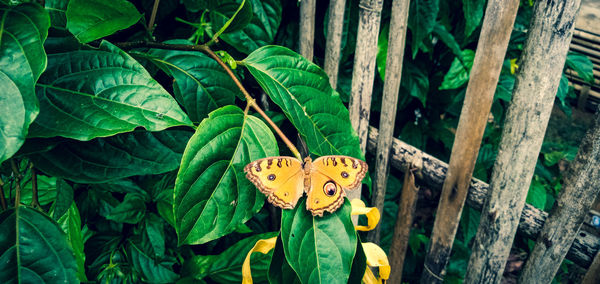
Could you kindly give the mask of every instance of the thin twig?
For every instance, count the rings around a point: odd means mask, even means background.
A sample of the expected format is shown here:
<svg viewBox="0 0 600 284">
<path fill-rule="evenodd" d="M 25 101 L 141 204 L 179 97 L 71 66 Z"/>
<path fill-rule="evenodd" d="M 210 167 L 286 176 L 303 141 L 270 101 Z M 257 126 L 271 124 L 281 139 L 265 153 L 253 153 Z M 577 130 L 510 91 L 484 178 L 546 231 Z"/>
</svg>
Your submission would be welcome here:
<svg viewBox="0 0 600 284">
<path fill-rule="evenodd" d="M 4 183 L 2 179 L 0 177 L 0 201 L 2 208 L 2 210 L 6 210 L 7 208 L 7 204 L 5 198 L 3 189 Z"/>
<path fill-rule="evenodd" d="M 220 57 L 211 50 L 208 46 L 203 45 L 170 44 L 142 41 L 136 41 L 134 42 L 128 42 L 116 43 L 114 44 L 124 49 L 128 49 L 140 47 L 146 47 L 163 49 L 189 51 L 199 51 L 208 55 L 216 61 L 226 72 L 231 78 L 243 94 L 251 107 L 262 116 L 288 147 L 295 157 L 301 160 L 303 159 L 295 146 L 285 135 L 273 121 L 266 114 L 255 101 L 232 71 L 227 64 L 222 61 Z"/>
<path fill-rule="evenodd" d="M 38 198 L 38 193 L 37 174 L 36 170 L 33 166 L 33 163 L 30 163 L 30 167 L 32 172 L 32 198 L 31 205 L 32 207 L 37 209 L 41 208 Z"/>
<path fill-rule="evenodd" d="M 147 29 L 151 34 L 154 28 L 154 23 L 156 18 L 157 10 L 158 9 L 160 0 L 155 0 L 154 3 L 152 10 L 150 19 L 148 24 Z"/>
<path fill-rule="evenodd" d="M 17 165 L 14 160 L 15 159 L 10 159 L 10 162 L 13 173 L 15 177 L 15 186 L 16 190 L 15 201 L 15 207 L 19 207 L 20 205 L 20 199 L 21 189 L 20 184 L 22 176 Z"/>
</svg>

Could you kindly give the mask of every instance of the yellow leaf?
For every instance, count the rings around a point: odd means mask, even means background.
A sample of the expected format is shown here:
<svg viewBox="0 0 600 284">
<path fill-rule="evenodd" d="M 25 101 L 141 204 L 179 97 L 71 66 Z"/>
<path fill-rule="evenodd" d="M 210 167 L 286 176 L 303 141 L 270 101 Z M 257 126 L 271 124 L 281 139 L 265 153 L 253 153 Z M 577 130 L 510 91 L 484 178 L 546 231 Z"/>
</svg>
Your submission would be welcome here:
<svg viewBox="0 0 600 284">
<path fill-rule="evenodd" d="M 377 282 L 380 283 L 382 279 L 386 281 L 389 277 L 391 269 L 387 256 L 383 250 L 377 245 L 373 243 L 368 242 L 366 243 L 362 243 L 363 248 L 367 261 L 367 265 L 371 267 L 379 267 L 379 278 Z M 367 274 L 371 270 L 367 268 Z"/>
<path fill-rule="evenodd" d="M 243 281 L 241 282 L 244 284 L 249 284 L 253 283 L 251 273 L 250 261 L 252 253 L 256 252 L 260 252 L 266 255 L 270 251 L 275 247 L 277 237 L 272 237 L 274 238 L 264 239 L 258 240 L 252 249 L 248 253 L 243 263 L 242 270 Z"/>
<path fill-rule="evenodd" d="M 515 74 L 516 70 L 518 69 L 518 65 L 516 64 L 516 60 L 518 59 L 514 58 L 516 59 L 511 59 L 510 62 L 510 66 L 511 74 Z"/>
<path fill-rule="evenodd" d="M 367 207 L 363 201 L 359 199 L 352 199 L 351 202 L 352 208 L 351 215 L 365 215 L 368 221 L 366 226 L 358 225 L 354 227 L 358 231 L 368 231 L 374 229 L 378 223 L 380 219 L 380 214 L 379 210 L 375 207 Z"/>
</svg>

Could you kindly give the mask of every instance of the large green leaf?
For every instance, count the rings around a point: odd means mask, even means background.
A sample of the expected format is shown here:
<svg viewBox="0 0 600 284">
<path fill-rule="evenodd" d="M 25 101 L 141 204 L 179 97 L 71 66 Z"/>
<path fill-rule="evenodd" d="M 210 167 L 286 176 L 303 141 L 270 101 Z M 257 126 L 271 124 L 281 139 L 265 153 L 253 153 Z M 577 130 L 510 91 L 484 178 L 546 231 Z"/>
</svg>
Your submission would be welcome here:
<svg viewBox="0 0 600 284">
<path fill-rule="evenodd" d="M 462 0 L 463 6 L 463 12 L 465 16 L 465 21 L 466 21 L 464 33 L 466 37 L 470 36 L 474 30 L 478 27 L 483 17 L 486 0 Z"/>
<path fill-rule="evenodd" d="M 434 27 L 433 32 L 452 52 L 462 63 L 463 58 L 462 57 L 462 51 L 459 44 L 458 43 L 452 33 L 449 32 L 444 25 L 440 23 L 436 23 Z"/>
<path fill-rule="evenodd" d="M 78 270 L 77 272 L 77 276 L 80 281 L 88 281 L 85 272 L 85 264 L 84 243 L 82 234 L 81 229 L 81 220 L 78 208 L 73 201 L 68 209 L 57 221 L 60 226 L 66 235 L 67 236 L 67 240 L 70 244 L 74 252 Z"/>
<path fill-rule="evenodd" d="M 284 251 L 281 239 L 281 236 L 278 236 L 275 248 L 274 247 L 270 265 L 268 271 L 268 275 L 269 283 L 276 284 L 294 284 L 301 283 L 295 271 L 293 270 L 285 257 Z"/>
<path fill-rule="evenodd" d="M 357 236 L 350 216 L 351 206 L 347 198 L 344 205 L 332 214 L 327 214 L 323 217 L 316 217 L 306 210 L 306 200 L 304 197 L 293 210 L 283 210 L 282 217 L 281 237 L 286 258 L 303 283 L 347 283 L 350 273 L 357 246 Z"/>
<path fill-rule="evenodd" d="M 594 84 L 593 64 L 590 59 L 586 56 L 582 54 L 574 52 L 569 52 L 566 59 L 566 65 L 571 69 L 575 70 L 579 76 L 581 78 L 585 81 L 591 84 Z"/>
<path fill-rule="evenodd" d="M 243 167 L 251 161 L 269 156 L 276 156 L 278 152 L 277 144 L 271 131 L 259 118 L 247 115 L 240 109 L 234 106 L 226 106 L 212 112 L 207 119 L 203 120 L 190 140 L 185 150 L 175 185 L 174 196 L 174 212 L 179 244 L 201 244 L 220 237 L 233 231 L 261 208 L 264 202 L 264 196 L 245 177 Z"/>
<path fill-rule="evenodd" d="M 25 4 L 15 7 L 4 7 L 0 4 L 0 114 L 0 152 L 0 163 L 9 158 L 21 147 L 27 135 L 29 126 L 38 114 L 39 109 L 34 87 L 35 83 L 46 67 L 47 60 L 43 45 L 46 39 L 50 23 L 49 16 L 39 5 Z"/>
<path fill-rule="evenodd" d="M 151 257 L 138 246 L 132 242 L 129 242 L 129 258 L 135 271 L 141 275 L 142 282 L 149 283 L 174 283 L 180 276 L 174 272 L 171 267 L 173 263 L 166 261 L 157 260 Z"/>
<path fill-rule="evenodd" d="M 21 206 L 15 209 L 6 210 L 0 214 L 0 261 L 0 282 L 5 283 L 77 283 L 77 266 L 75 258 L 64 233 L 56 222 L 37 210 Z"/>
<path fill-rule="evenodd" d="M 123 201 L 116 206 L 112 208 L 112 209 L 107 217 L 108 220 L 112 220 L 121 223 L 136 224 L 141 221 L 144 217 L 146 212 L 146 207 L 145 202 L 142 196 L 135 194 L 130 193 L 125 195 Z"/>
<path fill-rule="evenodd" d="M 173 89 L 176 98 L 184 108 L 193 122 L 200 122 L 203 118 L 207 117 L 210 112 L 222 106 L 233 104 L 235 100 L 235 96 L 243 96 L 241 92 L 222 67 L 215 61 L 206 55 L 200 52 L 180 51 L 156 49 L 151 49 L 148 54 L 152 55 L 149 59 L 158 65 L 161 69 L 174 78 Z M 190 44 L 188 41 L 174 40 L 166 43 L 185 43 Z"/>
<path fill-rule="evenodd" d="M 58 145 L 51 150 L 29 156 L 37 168 L 49 175 L 83 183 L 102 183 L 135 175 L 156 174 L 167 172 L 176 169 L 179 165 L 185 145 L 191 136 L 190 131 L 170 129 L 158 132 L 136 131 L 105 138 L 99 138 L 85 142 L 68 140 Z"/>
<path fill-rule="evenodd" d="M 243 0 L 239 4 L 234 1 L 229 2 L 224 0 L 217 8 L 211 11 L 211 21 L 213 30 L 217 31 L 212 37 L 215 39 L 225 32 L 234 32 L 243 29 L 251 20 L 253 16 L 252 7 L 249 0 Z"/>
<path fill-rule="evenodd" d="M 201 255 L 195 256 L 185 262 L 183 270 L 185 275 L 189 275 L 197 279 L 209 278 L 218 283 L 242 283 L 242 265 L 248 253 L 258 240 L 271 238 L 277 236 L 279 232 L 270 232 L 248 237 L 234 244 L 218 255 Z M 267 254 L 257 253 L 253 253 L 250 260 L 252 277 L 254 281 L 259 283 L 266 282 L 267 272 L 272 252 Z"/>
<path fill-rule="evenodd" d="M 55 177 L 51 177 L 40 175 L 38 175 L 37 178 L 38 200 L 39 204 L 43 206 L 50 204 L 55 200 L 57 195 L 56 184 L 57 180 Z M 32 198 L 32 185 L 31 180 L 28 178 L 21 182 L 21 188 L 22 188 L 20 197 L 21 203 L 26 204 L 31 204 Z M 5 197 L 6 199 L 10 199 L 15 197 L 16 193 L 16 187 L 12 187 L 10 191 L 4 191 Z"/>
<path fill-rule="evenodd" d="M 173 126 L 190 124 L 191 122 L 167 91 L 160 86 L 141 65 L 126 53 L 108 42 L 103 41 L 98 50 L 81 50 L 58 54 L 53 54 L 48 57 L 49 67 L 37 84 L 37 95 L 40 101 L 40 115 L 32 125 L 30 131 L 30 137 L 46 137 L 61 136 L 81 140 L 88 140 L 130 131 L 140 126 L 152 131 L 158 131 Z"/>
<path fill-rule="evenodd" d="M 137 10 L 133 4 L 125 0 L 70 0 L 66 9 L 67 28 L 80 42 L 85 43 L 110 35 L 119 30 L 124 29 L 134 24 L 141 18 L 141 14 Z"/>
<path fill-rule="evenodd" d="M 52 27 L 59 30 L 66 30 L 67 22 L 66 14 L 67 6 L 70 0 L 47 0 L 44 2 L 45 8 L 48 12 L 50 16 L 51 24 Z"/>
<path fill-rule="evenodd" d="M 452 89 L 456 89 L 460 87 L 464 84 L 468 82 L 470 70 L 473 64 L 475 53 L 474 51 L 469 49 L 462 50 L 463 63 L 459 58 L 455 58 L 452 63 L 449 70 L 444 77 L 444 79 L 439 89 L 441 90 Z"/>
<path fill-rule="evenodd" d="M 267 46 L 257 50 L 248 56 L 243 62 L 246 67 L 269 96 L 283 111 L 305 140 L 311 153 L 319 156 L 335 154 L 344 154 L 362 159 L 358 138 L 351 125 L 348 112 L 337 94 L 329 84 L 327 76 L 321 68 L 294 52 L 286 48 L 277 46 Z"/>
<path fill-rule="evenodd" d="M 436 23 L 436 19 L 439 11 L 439 0 L 414 0 L 410 2 L 410 8 L 407 26 L 411 30 L 412 42 L 411 46 L 413 58 L 415 57 L 423 40 L 432 32 Z"/>
<path fill-rule="evenodd" d="M 282 8 L 280 0 L 248 0 L 252 5 L 253 17 L 249 24 L 248 24 L 241 30 L 222 34 L 220 38 L 227 43 L 242 53 L 248 54 L 265 45 L 273 43 L 274 40 L 281 21 Z"/>
</svg>

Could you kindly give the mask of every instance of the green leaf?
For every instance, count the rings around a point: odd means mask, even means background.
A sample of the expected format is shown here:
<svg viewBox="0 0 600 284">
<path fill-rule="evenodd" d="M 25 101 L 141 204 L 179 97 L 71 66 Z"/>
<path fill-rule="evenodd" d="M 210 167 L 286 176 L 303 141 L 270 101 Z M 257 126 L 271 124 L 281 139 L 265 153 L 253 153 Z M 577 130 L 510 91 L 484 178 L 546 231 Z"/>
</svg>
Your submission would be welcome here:
<svg viewBox="0 0 600 284">
<path fill-rule="evenodd" d="M 363 277 L 367 268 L 366 257 L 361 240 L 358 238 L 356 246 L 356 253 L 353 261 L 348 283 L 353 284 L 359 284 L 363 283 L 362 280 Z"/>
<path fill-rule="evenodd" d="M 98 137 L 110 136 L 119 133 L 128 132 L 140 126 L 152 131 L 158 131 L 173 126 L 192 124 L 189 119 L 166 90 L 161 87 L 140 64 L 123 51 L 103 40 L 99 50 L 82 50 L 49 55 L 49 68 L 41 77 L 36 87 L 41 111 L 39 116 L 31 127 L 30 137 L 46 137 L 61 136 L 81 140 L 88 140 Z"/>
<path fill-rule="evenodd" d="M 137 224 L 144 218 L 146 211 L 145 199 L 141 196 L 136 194 L 126 194 L 124 200 L 119 204 L 112 209 L 107 217 L 108 220 L 112 220 L 121 223 Z"/>
<path fill-rule="evenodd" d="M 250 236 L 234 244 L 218 255 L 201 255 L 195 256 L 185 262 L 183 270 L 188 274 L 197 279 L 209 278 L 217 283 L 242 283 L 242 265 L 248 253 L 259 239 L 268 239 L 277 236 L 280 232 L 270 232 L 261 234 Z M 267 254 L 257 253 L 253 253 L 250 260 L 252 277 L 254 282 L 261 283 L 266 282 L 267 278 L 267 270 L 271 259 L 272 251 Z"/>
<path fill-rule="evenodd" d="M 463 242 L 468 245 L 471 240 L 476 234 L 479 226 L 480 220 L 480 213 L 476 210 L 470 207 L 471 206 L 466 206 L 462 214 L 460 223 L 462 230 L 463 238 Z"/>
<path fill-rule="evenodd" d="M 75 255 L 75 260 L 77 264 L 77 276 L 79 280 L 83 282 L 88 280 L 85 273 L 85 262 L 84 243 L 81 230 L 81 220 L 78 208 L 73 201 L 64 213 L 58 218 L 57 222 L 67 237 L 67 239 Z M 52 215 L 56 215 L 56 211 L 54 211 Z"/>
<path fill-rule="evenodd" d="M 51 203 L 55 200 L 57 195 L 56 186 L 56 178 L 40 175 L 37 176 L 38 201 L 40 205 L 45 206 Z M 22 204 L 31 204 L 32 198 L 32 184 L 29 179 L 22 182 L 21 186 L 22 188 L 20 199 Z M 9 199 L 9 196 L 14 198 L 16 194 L 16 188 L 12 187 L 10 193 L 7 191 L 4 192 L 6 198 Z"/>
<path fill-rule="evenodd" d="M 183 130 L 170 129 L 164 131 L 156 132 L 136 131 L 105 138 L 99 138 L 85 142 L 68 140 L 58 145 L 50 151 L 40 153 L 29 156 L 38 169 L 51 176 L 60 177 L 80 183 L 102 183 L 136 175 L 155 174 L 167 172 L 176 169 L 179 165 L 185 144 L 191 136 L 191 132 Z"/>
<path fill-rule="evenodd" d="M 269 283 L 274 284 L 280 284 L 278 283 L 287 284 L 299 284 L 301 283 L 295 271 L 293 270 L 285 257 L 284 251 L 282 243 L 281 236 L 278 236 L 269 267 L 268 272 L 268 277 Z"/>
<path fill-rule="evenodd" d="M 222 106 L 234 104 L 236 96 L 243 97 L 242 93 L 226 72 L 217 62 L 206 55 L 200 52 L 151 49 L 148 53 L 153 56 L 148 58 L 162 68 L 161 69 L 174 78 L 173 89 L 176 99 L 183 107 L 193 122 L 200 122 L 203 118 L 207 117 L 210 112 Z M 188 41 L 174 40 L 165 43 L 182 43 L 191 44 Z"/>
<path fill-rule="evenodd" d="M 436 23 L 436 19 L 439 11 L 439 0 L 415 0 L 410 2 L 410 8 L 407 26 L 411 30 L 412 40 L 412 49 L 413 57 L 414 59 L 423 40 L 432 32 Z"/>
<path fill-rule="evenodd" d="M 53 219 L 57 220 L 67 212 L 73 205 L 72 205 L 74 197 L 74 191 L 72 187 L 62 179 L 56 179 L 56 199 L 53 205 L 53 213 L 52 215 Z"/>
<path fill-rule="evenodd" d="M 175 222 L 173 210 L 173 193 L 174 191 L 172 187 L 171 189 L 161 191 L 155 200 L 158 213 L 167 223 L 174 227 L 175 227 Z"/>
<path fill-rule="evenodd" d="M 149 243 L 153 253 L 152 257 L 155 259 L 162 259 L 165 255 L 165 236 L 164 223 L 161 218 L 153 213 L 149 213 L 144 220 L 144 239 L 147 239 L 147 243 Z"/>
<path fill-rule="evenodd" d="M 233 32 L 229 32 L 222 34 L 220 38 L 241 53 L 248 54 L 265 45 L 273 43 L 281 21 L 282 6 L 280 0 L 248 0 L 252 5 L 252 10 L 254 14 L 250 23 L 241 30 Z"/>
<path fill-rule="evenodd" d="M 357 236 L 350 215 L 351 207 L 350 202 L 346 199 L 344 205 L 332 214 L 327 214 L 323 217 L 314 217 L 306 208 L 306 199 L 302 198 L 300 202 L 296 205 L 295 209 L 282 211 L 282 218 L 281 237 L 285 255 L 290 265 L 303 283 L 347 283 L 356 250 Z"/>
<path fill-rule="evenodd" d="M 429 89 L 429 78 L 426 70 L 418 67 L 410 61 L 404 61 L 400 89 L 399 99 L 400 103 L 399 108 L 402 109 L 410 102 L 409 98 L 413 97 L 418 99 L 425 108 L 426 102 Z"/>
<path fill-rule="evenodd" d="M 244 64 L 263 89 L 282 110 L 299 132 L 306 143 L 310 152 L 318 156 L 337 154 L 347 155 L 363 159 L 363 155 L 360 150 L 358 138 L 350 123 L 348 111 L 345 107 L 337 94 L 330 86 L 326 74 L 316 65 L 294 52 L 286 48 L 277 46 L 266 46 L 255 51 L 244 60 Z"/>
<path fill-rule="evenodd" d="M 51 27 L 60 30 L 66 30 L 67 23 L 66 12 L 69 0 L 47 0 L 44 2 L 45 8 L 48 12 L 50 16 Z"/>
<path fill-rule="evenodd" d="M 568 115 L 570 116 L 571 114 L 571 107 L 568 101 L 568 98 L 570 89 L 569 85 L 569 81 L 565 74 L 562 74 L 557 91 L 556 97 L 557 97 L 560 103 L 558 106 Z"/>
<path fill-rule="evenodd" d="M 135 271 L 139 273 L 142 277 L 141 279 L 143 282 L 154 283 L 174 283 L 180 276 L 171 269 L 172 263 L 165 261 L 161 261 L 153 259 L 132 242 L 129 242 L 129 250 L 130 254 L 129 258 Z"/>
<path fill-rule="evenodd" d="M 505 73 L 501 73 L 498 84 L 496 90 L 494 100 L 498 99 L 502 100 L 509 103 L 512 97 L 512 93 L 516 77 L 514 75 Z"/>
<path fill-rule="evenodd" d="M 254 160 L 278 154 L 278 148 L 274 136 L 266 125 L 256 117 L 243 114 L 242 110 L 234 106 L 226 106 L 212 112 L 209 117 L 201 122 L 185 149 L 175 185 L 174 196 L 174 212 L 179 244 L 201 244 L 218 238 L 231 232 L 258 212 L 264 203 L 264 196 L 246 178 L 243 171 L 244 166 Z"/>
<path fill-rule="evenodd" d="M 38 283 L 42 282 L 53 283 L 72 283 L 77 282 L 77 266 L 75 258 L 64 233 L 56 222 L 37 210 L 22 206 L 7 210 L 0 214 L 0 259 L 0 283 Z"/>
<path fill-rule="evenodd" d="M 531 184 L 526 198 L 526 202 L 531 205 L 544 211 L 547 199 L 546 196 L 548 194 L 543 184 L 539 181 L 537 177 L 534 177 L 531 182 Z"/>
<path fill-rule="evenodd" d="M 593 64 L 590 59 L 586 56 L 582 54 L 574 52 L 569 52 L 566 59 L 566 63 L 567 67 L 571 69 L 576 71 L 580 78 L 589 83 L 593 85 L 594 83 Z"/>
<path fill-rule="evenodd" d="M 452 52 L 462 63 L 463 60 L 462 55 L 462 51 L 460 46 L 452 34 L 448 31 L 444 25 L 440 23 L 436 23 L 434 27 L 433 32 Z"/>
<path fill-rule="evenodd" d="M 223 33 L 235 32 L 242 29 L 250 23 L 253 15 L 252 7 L 249 0 L 243 0 L 239 4 L 233 1 L 231 2 L 223 2 L 215 9 L 210 12 L 213 30 L 218 30 L 211 39 L 215 40 Z"/>
<path fill-rule="evenodd" d="M 463 12 L 465 16 L 465 28 L 464 33 L 466 37 L 469 37 L 472 33 L 479 25 L 483 17 L 486 0 L 462 0 L 463 6 Z"/>
<path fill-rule="evenodd" d="M 137 10 L 133 4 L 125 0 L 70 0 L 66 10 L 67 28 L 80 42 L 85 43 L 110 35 L 118 31 L 126 28 L 134 24 L 141 18 L 141 14 Z"/>
<path fill-rule="evenodd" d="M 40 6 L 32 4 L 25 4 L 14 7 L 5 7 L 0 4 L 0 114 L 0 142 L 0 163 L 14 155 L 24 142 L 28 132 L 29 126 L 39 113 L 38 103 L 35 93 L 34 85 L 46 67 L 47 59 L 43 44 L 47 37 L 50 21 L 48 14 Z"/>
<path fill-rule="evenodd" d="M 469 49 L 462 50 L 463 63 L 457 58 L 454 59 L 452 63 L 448 72 L 444 77 L 444 79 L 439 89 L 442 90 L 456 89 L 460 87 L 464 84 L 468 82 L 469 78 L 469 73 L 473 63 L 475 52 Z"/>
</svg>

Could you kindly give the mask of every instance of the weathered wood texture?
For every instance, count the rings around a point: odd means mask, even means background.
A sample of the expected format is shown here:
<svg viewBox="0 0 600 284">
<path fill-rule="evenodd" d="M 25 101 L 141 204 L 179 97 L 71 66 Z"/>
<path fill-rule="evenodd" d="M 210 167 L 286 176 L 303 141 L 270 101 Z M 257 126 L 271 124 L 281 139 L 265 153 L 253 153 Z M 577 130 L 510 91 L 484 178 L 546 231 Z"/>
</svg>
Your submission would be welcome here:
<svg viewBox="0 0 600 284">
<path fill-rule="evenodd" d="M 329 15 L 327 31 L 327 36 L 324 63 L 324 70 L 328 75 L 331 86 L 336 90 L 340 59 L 344 19 L 344 15 L 346 0 L 330 0 L 329 9 Z"/>
<path fill-rule="evenodd" d="M 445 272 L 445 268 L 450 257 L 451 250 L 468 190 L 483 135 L 506 51 L 519 4 L 519 0 L 489 0 L 487 6 L 480 36 L 465 96 L 465 100 L 461 112 L 449 163 L 449 170 L 443 185 L 428 251 L 425 260 L 421 283 L 442 283 Z"/>
<path fill-rule="evenodd" d="M 382 102 L 380 120 L 377 152 L 376 154 L 375 181 L 373 184 L 372 194 L 373 206 L 377 207 L 380 212 L 383 212 L 383 208 L 389 170 L 389 155 L 393 134 L 395 122 L 399 89 L 401 80 L 402 66 L 405 46 L 407 25 L 409 6 L 410 0 L 394 0 L 392 3 L 392 10 L 388 40 L 388 49 Z M 379 224 L 374 230 L 370 231 L 367 238 L 370 242 L 379 243 L 381 226 Z"/>
<path fill-rule="evenodd" d="M 299 29 L 300 27 L 299 36 L 299 50 L 300 54 L 310 61 L 313 61 L 314 40 L 315 24 L 315 20 L 316 0 L 302 0 L 300 3 L 300 14 Z"/>
<path fill-rule="evenodd" d="M 359 4 L 359 20 L 352 79 L 351 90 L 351 95 L 349 101 L 349 113 L 351 122 L 359 137 L 361 150 L 365 152 L 368 133 L 371 99 L 375 73 L 377 47 L 377 43 L 383 0 L 361 0 Z M 361 190 L 354 190 L 347 193 L 349 199 L 360 198 L 361 194 Z"/>
<path fill-rule="evenodd" d="M 575 159 L 570 165 L 569 169 L 564 178 L 564 185 L 549 216 L 540 234 L 537 239 L 536 244 L 526 263 L 520 278 L 520 283 L 530 283 L 534 282 L 547 283 L 551 282 L 583 222 L 594 200 L 600 191 L 600 142 L 600 108 L 594 123 L 582 141 Z"/>
<path fill-rule="evenodd" d="M 439 191 L 442 187 L 448 171 L 448 164 L 394 137 L 391 152 L 391 165 L 395 168 L 404 171 L 412 164 L 418 170 L 414 173 L 418 183 L 426 186 L 435 191 Z M 600 249 L 600 238 L 592 234 L 581 231 L 577 234 L 572 245 L 567 254 L 566 258 L 584 268 L 589 267 L 593 259 Z M 528 204 L 526 204 L 521 214 L 518 229 L 519 234 L 530 239 L 535 239 L 541 230 L 549 214 Z M 467 204 L 477 210 L 481 210 L 487 196 L 489 185 L 481 180 L 473 178 L 470 182 L 467 198 Z M 368 150 L 372 153 L 376 152 L 378 132 L 376 128 L 371 127 L 369 133 Z"/>
<path fill-rule="evenodd" d="M 418 188 L 415 184 L 415 179 L 412 168 L 405 171 L 399 207 L 395 224 L 393 237 L 389 253 L 389 261 L 391 268 L 389 283 L 401 283 L 402 274 L 404 261 L 409 239 L 417 203 L 418 199 Z"/>
<path fill-rule="evenodd" d="M 349 104 L 350 119 L 359 136 L 362 150 L 364 151 L 366 143 L 372 92 L 375 73 L 377 45 L 383 0 L 361 0 L 359 6 L 359 20 L 353 70 L 351 89 L 351 94 Z"/>
<path fill-rule="evenodd" d="M 479 226 L 474 242 L 464 283 L 500 283 L 505 266 L 519 222 L 519 217 L 524 206 L 528 191 L 538 158 L 567 55 L 580 0 L 567 0 L 565 1 L 538 1 L 535 6 L 533 18 L 528 33 L 528 37 L 521 58 L 521 64 L 516 79 L 511 101 L 508 107 L 502 135 L 496 160 L 490 179 L 490 188 L 487 201 L 482 212 Z"/>
<path fill-rule="evenodd" d="M 600 254 L 597 254 L 585 275 L 582 281 L 582 284 L 597 284 L 597 280 L 600 279 Z"/>
</svg>

